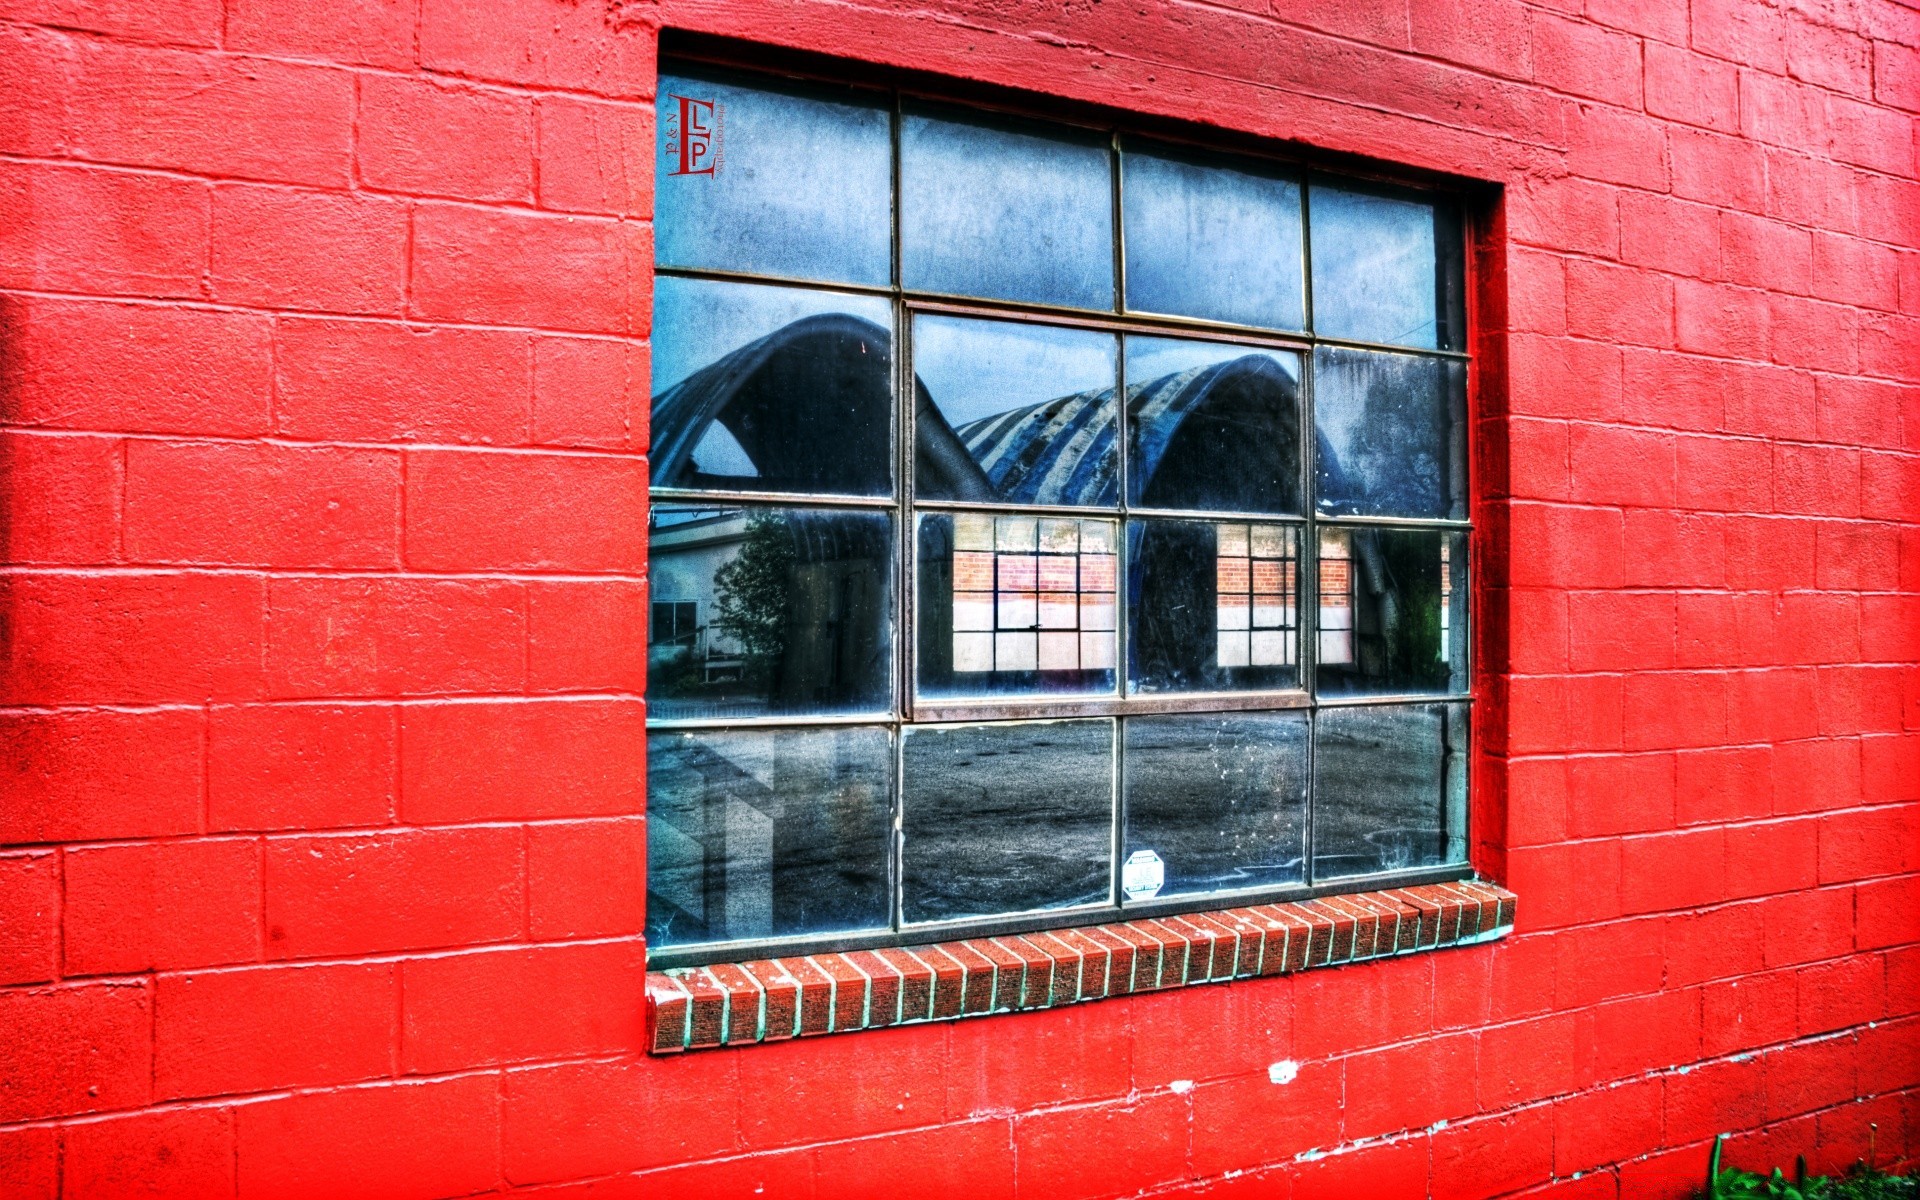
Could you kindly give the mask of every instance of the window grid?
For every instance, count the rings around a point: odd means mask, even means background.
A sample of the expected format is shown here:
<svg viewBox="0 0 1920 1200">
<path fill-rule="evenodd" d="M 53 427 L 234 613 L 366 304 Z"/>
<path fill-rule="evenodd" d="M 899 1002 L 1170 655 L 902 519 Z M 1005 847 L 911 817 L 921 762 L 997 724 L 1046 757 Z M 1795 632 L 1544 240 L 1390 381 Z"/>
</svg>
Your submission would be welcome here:
<svg viewBox="0 0 1920 1200">
<path fill-rule="evenodd" d="M 1311 183 L 1417 191 L 1400 182 L 1326 173 L 1275 157 L 1266 161 L 1292 171 L 1300 183 L 1302 282 L 1306 330 L 1295 331 L 1127 309 L 1125 234 L 1122 194 L 1128 132 L 1115 128 L 1109 135 L 1114 291 L 1111 310 L 1096 310 L 911 289 L 902 284 L 900 201 L 901 126 L 906 102 L 940 98 L 892 88 L 892 176 L 891 283 L 879 286 L 712 268 L 653 264 L 655 277 L 740 282 L 886 297 L 894 309 L 893 496 L 886 497 L 650 486 L 652 501 L 776 505 L 793 508 L 884 509 L 895 514 L 896 576 L 890 713 L 648 719 L 649 729 L 886 726 L 893 744 L 893 845 L 888 864 L 891 904 L 890 929 L 835 935 L 778 936 L 649 949 L 652 964 L 666 967 L 726 961 L 750 949 L 757 954 L 830 952 L 967 936 L 986 936 L 1071 927 L 1101 916 L 1147 918 L 1263 900 L 1287 900 L 1467 878 L 1474 873 L 1466 862 L 1321 880 L 1315 876 L 1314 802 L 1307 804 L 1302 882 L 1121 903 L 1120 884 L 1126 823 L 1122 727 L 1129 715 L 1304 709 L 1311 723 L 1317 709 L 1459 704 L 1471 715 L 1472 691 L 1317 695 L 1313 678 L 1323 650 L 1326 582 L 1350 574 L 1324 556 L 1327 533 L 1375 528 L 1471 531 L 1467 518 L 1319 514 L 1315 504 L 1314 349 L 1320 347 L 1355 349 L 1471 364 L 1471 352 L 1337 337 L 1314 332 Z M 1105 507 L 923 499 L 913 495 L 913 317 L 925 313 L 1111 331 L 1122 340 L 1130 333 L 1297 352 L 1301 360 L 1298 514 L 1172 509 L 1130 503 L 1127 355 L 1118 355 L 1115 383 L 1118 495 Z M 1115 749 L 1109 895 L 1105 902 L 1002 916 L 921 923 L 904 921 L 901 827 L 903 730 L 918 725 L 1103 717 L 1109 717 Z M 1112 696 L 1011 697 L 980 701 L 919 698 L 915 693 L 918 514 L 935 512 L 1035 519 L 1100 518 L 1113 526 L 1115 688 Z M 1128 528 L 1135 519 L 1151 517 L 1285 528 L 1292 534 L 1293 557 L 1271 558 L 1291 587 L 1290 630 L 1297 685 L 1288 689 L 1132 695 L 1128 679 Z M 1450 638 L 1449 539 L 1442 538 L 1442 639 Z M 1260 158 L 1242 149 L 1222 151 L 1196 144 L 1188 149 L 1229 158 Z M 1309 726 L 1306 770 L 1315 779 L 1315 738 Z M 1468 269 L 1464 245 L 1455 248 L 1462 282 Z M 998 553 L 993 562 L 995 593 L 1002 587 Z M 1440 203 L 1458 203 L 1449 193 L 1426 191 Z M 1460 834 L 1469 847 L 1474 835 L 1469 821 Z M 1470 657 L 1461 678 L 1473 679 Z"/>
</svg>

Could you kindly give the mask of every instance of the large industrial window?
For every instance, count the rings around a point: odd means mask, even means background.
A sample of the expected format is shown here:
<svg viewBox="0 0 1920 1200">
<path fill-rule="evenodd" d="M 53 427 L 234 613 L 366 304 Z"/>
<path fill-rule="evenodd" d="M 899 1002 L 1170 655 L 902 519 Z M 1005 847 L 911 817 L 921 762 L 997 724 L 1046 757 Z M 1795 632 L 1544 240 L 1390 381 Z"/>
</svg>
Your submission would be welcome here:
<svg viewBox="0 0 1920 1200">
<path fill-rule="evenodd" d="M 958 107 L 911 95 L 681 65 L 660 79 L 651 466 L 647 933 L 655 965 L 930 940 L 1465 877 L 1469 638 L 1462 223 L 1450 196 L 1107 130 Z"/>
</svg>

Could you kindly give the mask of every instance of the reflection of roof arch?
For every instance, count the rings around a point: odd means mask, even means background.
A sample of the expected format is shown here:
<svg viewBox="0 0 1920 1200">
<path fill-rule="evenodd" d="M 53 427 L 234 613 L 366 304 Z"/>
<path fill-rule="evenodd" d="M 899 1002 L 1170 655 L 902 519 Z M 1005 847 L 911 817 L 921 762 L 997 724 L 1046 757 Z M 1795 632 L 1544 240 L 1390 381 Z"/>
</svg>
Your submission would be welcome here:
<svg viewBox="0 0 1920 1200">
<path fill-rule="evenodd" d="M 693 453 L 717 422 L 755 465 L 758 486 L 769 490 L 881 495 L 889 489 L 891 390 L 890 335 L 879 324 L 846 314 L 824 314 L 799 319 L 718 359 L 657 396 L 652 405 L 651 478 L 659 486 L 695 487 L 721 482 L 700 472 Z"/>
<path fill-rule="evenodd" d="M 758 472 L 752 485 L 770 490 L 872 495 L 888 491 L 891 368 L 888 333 L 873 322 L 842 313 L 805 317 L 722 357 L 662 393 L 653 404 L 652 479 L 660 486 L 699 486 L 723 482 L 698 470 L 693 452 L 716 422 L 730 433 Z M 1128 421 L 1140 431 L 1141 502 L 1152 506 L 1193 507 L 1182 480 L 1206 479 L 1215 499 L 1204 507 L 1268 511 L 1296 509 L 1298 495 L 1247 494 L 1225 504 L 1217 499 L 1221 488 L 1272 492 L 1274 470 L 1243 469 L 1238 460 L 1263 441 L 1244 434 L 1280 422 L 1284 441 L 1299 410 L 1296 381 L 1270 355 L 1250 354 L 1128 387 Z M 962 499 L 1105 506 L 1116 500 L 1112 423 L 1099 420 L 1113 389 L 1096 389 L 1016 408 L 953 429 L 915 379 L 916 466 L 923 491 Z M 1320 475 L 1340 474 L 1331 447 L 1322 437 L 1316 440 Z M 1289 488 L 1297 470 L 1281 471 Z"/>
</svg>

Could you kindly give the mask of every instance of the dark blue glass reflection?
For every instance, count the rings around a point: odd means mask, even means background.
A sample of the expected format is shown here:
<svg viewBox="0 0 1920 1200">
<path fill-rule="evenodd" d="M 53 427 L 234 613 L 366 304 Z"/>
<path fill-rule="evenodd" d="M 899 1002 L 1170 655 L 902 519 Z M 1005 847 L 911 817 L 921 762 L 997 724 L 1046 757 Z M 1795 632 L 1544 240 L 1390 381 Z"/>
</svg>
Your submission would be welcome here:
<svg viewBox="0 0 1920 1200">
<path fill-rule="evenodd" d="M 1213 160 L 1190 159 L 1172 151 L 1144 152 L 1130 142 L 1123 163 L 1122 195 L 1126 246 L 1126 305 L 1132 311 L 1170 314 L 1280 329 L 1299 329 L 1305 326 L 1300 186 L 1297 182 L 1253 169 L 1233 169 Z"/>
<path fill-rule="evenodd" d="M 1059 128 L 946 113 L 939 117 L 910 111 L 902 117 L 900 187 L 902 281 L 909 289 L 1106 310 L 1114 304 L 1111 169 L 1108 140 Z"/>
<path fill-rule="evenodd" d="M 1320 346 L 1315 352 L 1314 403 L 1319 442 L 1316 476 L 1318 510 L 1324 514 L 1465 518 L 1465 366 L 1457 360 Z"/>
<path fill-rule="evenodd" d="M 1300 357 L 1297 353 L 1212 342 L 1131 336 L 1125 339 L 1130 456 L 1128 469 L 1130 502 L 1138 506 L 1228 512 L 1294 513 L 1300 511 L 1299 385 Z"/>
<path fill-rule="evenodd" d="M 762 82 L 743 88 L 720 78 L 662 75 L 657 95 L 656 260 L 661 265 L 711 268 L 828 281 L 884 285 L 891 280 L 891 115 L 883 98 L 845 92 L 791 90 Z"/>
<path fill-rule="evenodd" d="M 656 279 L 650 472 L 655 486 L 884 496 L 891 491 L 891 307 L 882 298 L 795 288 L 660 276 Z"/>
</svg>

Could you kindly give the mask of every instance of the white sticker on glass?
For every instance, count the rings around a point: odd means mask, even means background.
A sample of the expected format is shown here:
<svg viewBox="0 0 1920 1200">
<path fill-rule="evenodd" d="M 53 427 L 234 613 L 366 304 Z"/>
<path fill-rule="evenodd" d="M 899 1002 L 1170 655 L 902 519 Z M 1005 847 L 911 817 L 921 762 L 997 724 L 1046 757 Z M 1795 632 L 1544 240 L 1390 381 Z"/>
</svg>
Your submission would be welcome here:
<svg viewBox="0 0 1920 1200">
<path fill-rule="evenodd" d="M 1127 901 L 1153 898 L 1164 885 L 1164 865 L 1158 855 L 1150 850 L 1139 850 L 1131 854 L 1123 865 L 1122 878 L 1122 892 Z"/>
</svg>

